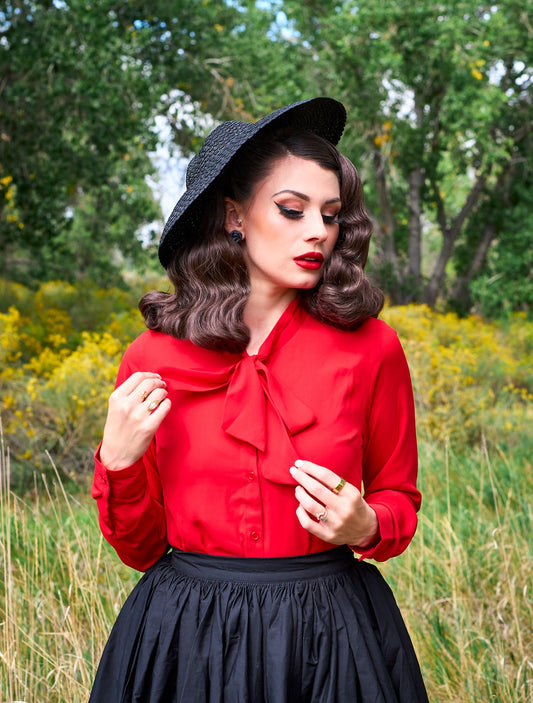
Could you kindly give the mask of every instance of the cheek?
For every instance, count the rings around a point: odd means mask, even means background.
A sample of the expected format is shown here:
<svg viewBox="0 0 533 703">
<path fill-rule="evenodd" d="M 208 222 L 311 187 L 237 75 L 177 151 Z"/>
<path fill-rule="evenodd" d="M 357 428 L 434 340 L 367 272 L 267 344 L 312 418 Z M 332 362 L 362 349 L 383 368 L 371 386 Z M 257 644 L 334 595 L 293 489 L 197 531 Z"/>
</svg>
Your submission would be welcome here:
<svg viewBox="0 0 533 703">
<path fill-rule="evenodd" d="M 328 249 L 330 254 L 332 253 L 339 237 L 339 232 L 337 227 L 337 232 L 333 234 L 332 235 L 330 239 L 328 241 Z"/>
</svg>

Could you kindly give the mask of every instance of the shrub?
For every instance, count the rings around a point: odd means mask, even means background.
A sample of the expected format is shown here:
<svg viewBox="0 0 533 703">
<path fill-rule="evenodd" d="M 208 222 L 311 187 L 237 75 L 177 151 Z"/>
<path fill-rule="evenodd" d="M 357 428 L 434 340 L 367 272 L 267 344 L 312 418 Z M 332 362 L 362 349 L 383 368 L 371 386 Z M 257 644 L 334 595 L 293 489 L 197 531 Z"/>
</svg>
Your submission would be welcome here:
<svg viewBox="0 0 533 703">
<path fill-rule="evenodd" d="M 31 485 L 34 470 L 46 472 L 50 465 L 45 452 L 51 454 L 64 478 L 79 479 L 91 470 L 93 452 L 101 434 L 110 394 L 121 355 L 128 343 L 144 329 L 142 318 L 124 291 L 98 289 L 90 283 L 77 286 L 55 282 L 43 284 L 35 293 L 17 288 L 15 304 L 0 314 L 0 400 L 6 437 L 12 453 L 12 473 L 19 488 Z M 482 440 L 527 456 L 532 450 L 533 404 L 533 323 L 520 314 L 500 323 L 490 323 L 474 316 L 462 319 L 453 314 L 439 315 L 423 305 L 386 308 L 383 318 L 397 330 L 404 346 L 412 372 L 419 437 L 432 443 L 476 446 Z M 80 328 L 81 320 L 89 326 L 85 329 Z"/>
</svg>

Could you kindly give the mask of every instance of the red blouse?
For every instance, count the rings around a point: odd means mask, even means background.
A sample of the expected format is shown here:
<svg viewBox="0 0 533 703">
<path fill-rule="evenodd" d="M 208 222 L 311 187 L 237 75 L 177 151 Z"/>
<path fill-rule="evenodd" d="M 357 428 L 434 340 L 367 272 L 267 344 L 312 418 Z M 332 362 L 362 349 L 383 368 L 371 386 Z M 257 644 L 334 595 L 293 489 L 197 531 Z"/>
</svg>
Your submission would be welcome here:
<svg viewBox="0 0 533 703">
<path fill-rule="evenodd" d="M 414 535 L 421 498 L 416 488 L 417 458 L 413 397 L 407 363 L 396 333 L 382 321 L 370 318 L 356 331 L 346 332 L 316 321 L 294 301 L 286 310 L 256 355 L 211 351 L 161 333 L 146 331 L 127 349 L 119 369 L 117 386 L 137 370 L 156 372 L 166 381 L 172 406 L 144 457 L 133 465 L 118 471 L 107 471 L 97 456 L 92 496 L 97 499 L 102 533 L 126 564 L 144 571 L 165 552 L 169 544 L 185 551 L 234 556 L 288 556 L 317 552 L 334 547 L 302 529 L 296 515 L 295 484 L 289 470 L 298 457 L 327 467 L 365 491 L 364 498 L 377 513 L 381 541 L 367 550 L 353 548 L 363 556 L 383 561 L 403 551 Z"/>
</svg>

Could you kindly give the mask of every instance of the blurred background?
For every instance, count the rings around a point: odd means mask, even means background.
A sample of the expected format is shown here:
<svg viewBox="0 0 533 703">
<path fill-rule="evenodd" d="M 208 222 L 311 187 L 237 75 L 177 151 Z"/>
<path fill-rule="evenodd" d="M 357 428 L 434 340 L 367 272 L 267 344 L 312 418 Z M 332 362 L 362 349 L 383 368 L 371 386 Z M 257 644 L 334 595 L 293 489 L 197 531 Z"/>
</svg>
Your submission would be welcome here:
<svg viewBox="0 0 533 703">
<path fill-rule="evenodd" d="M 94 507 L 88 496 L 93 461 L 121 353 L 144 326 L 135 304 L 147 289 L 168 287 L 156 256 L 162 224 L 184 189 L 184 167 L 216 122 L 228 119 L 253 121 L 281 105 L 322 94 L 342 100 L 349 114 L 340 148 L 359 168 L 375 233 L 367 271 L 388 296 L 383 318 L 398 330 L 411 368 L 417 406 L 423 504 L 419 531 L 406 554 L 383 566 L 411 628 L 432 701 L 533 701 L 532 503 L 533 407 L 533 6 L 531 2 L 367 0 L 152 0 L 53 0 L 0 2 L 0 417 L 2 429 L 0 527 L 0 701 L 85 701 L 102 645 L 119 606 L 138 575 L 124 568 L 100 537 Z"/>
</svg>

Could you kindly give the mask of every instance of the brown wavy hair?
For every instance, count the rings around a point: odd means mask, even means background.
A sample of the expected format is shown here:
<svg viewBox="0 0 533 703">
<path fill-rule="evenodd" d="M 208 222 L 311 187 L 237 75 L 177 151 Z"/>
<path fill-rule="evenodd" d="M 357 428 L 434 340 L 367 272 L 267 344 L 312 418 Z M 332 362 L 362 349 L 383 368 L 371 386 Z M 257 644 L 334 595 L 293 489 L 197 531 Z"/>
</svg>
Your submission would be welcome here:
<svg viewBox="0 0 533 703">
<path fill-rule="evenodd" d="M 378 315 L 383 306 L 383 294 L 364 274 L 372 228 L 364 207 L 362 183 L 354 165 L 328 141 L 312 133 L 298 130 L 284 129 L 260 134 L 241 149 L 226 169 L 203 197 L 203 218 L 197 231 L 182 239 L 167 269 L 168 276 L 176 291 L 172 294 L 154 290 L 141 299 L 139 306 L 149 329 L 160 331 L 206 348 L 222 351 L 243 352 L 250 341 L 249 330 L 243 320 L 243 313 L 250 291 L 250 280 L 241 247 L 230 238 L 225 229 L 225 196 L 241 203 L 249 202 L 257 186 L 268 174 L 275 162 L 289 154 L 314 161 L 322 167 L 334 171 L 339 179 L 341 203 L 339 236 L 319 282 L 313 289 L 299 291 L 301 303 L 312 316 L 328 324 L 345 330 L 356 329 L 366 318 Z"/>
</svg>

